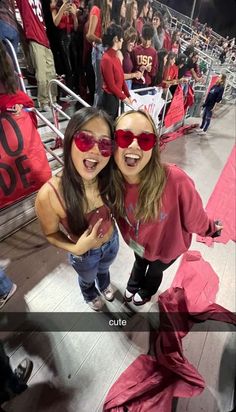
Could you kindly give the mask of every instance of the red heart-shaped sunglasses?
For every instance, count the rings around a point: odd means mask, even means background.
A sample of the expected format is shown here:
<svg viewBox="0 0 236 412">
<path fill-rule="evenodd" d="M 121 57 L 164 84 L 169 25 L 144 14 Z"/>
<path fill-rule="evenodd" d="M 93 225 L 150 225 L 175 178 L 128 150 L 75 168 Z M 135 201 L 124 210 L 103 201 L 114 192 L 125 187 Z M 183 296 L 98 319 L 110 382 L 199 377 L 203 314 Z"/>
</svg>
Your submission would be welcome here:
<svg viewBox="0 0 236 412">
<path fill-rule="evenodd" d="M 137 139 L 138 144 L 140 148 L 144 151 L 148 151 L 154 147 L 157 141 L 157 136 L 153 133 L 148 133 L 142 132 L 142 133 L 138 135 L 134 135 L 133 131 L 127 130 L 123 130 L 119 129 L 115 131 L 115 141 L 118 147 L 123 148 L 128 148 L 132 143 L 134 139 Z"/>
</svg>

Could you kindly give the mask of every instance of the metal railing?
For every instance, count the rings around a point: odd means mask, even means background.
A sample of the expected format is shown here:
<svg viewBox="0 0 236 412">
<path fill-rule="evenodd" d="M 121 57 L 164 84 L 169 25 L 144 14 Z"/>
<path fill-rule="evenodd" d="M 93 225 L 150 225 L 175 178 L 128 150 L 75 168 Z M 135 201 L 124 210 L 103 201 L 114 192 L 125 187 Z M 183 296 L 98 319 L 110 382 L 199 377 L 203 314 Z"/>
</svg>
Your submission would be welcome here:
<svg viewBox="0 0 236 412">
<path fill-rule="evenodd" d="M 12 44 L 8 39 L 4 39 L 3 42 L 4 43 L 7 50 L 11 56 L 14 64 L 14 68 L 19 81 L 20 86 L 22 91 L 24 91 L 26 94 L 26 89 L 23 78 L 22 74 L 17 57 L 15 50 Z"/>
<path fill-rule="evenodd" d="M 59 125 L 58 124 L 57 119 L 57 112 L 58 112 L 68 120 L 71 118 L 68 114 L 63 111 L 61 106 L 54 102 L 53 97 L 53 88 L 58 87 L 65 91 L 65 92 L 73 98 L 73 100 L 77 101 L 85 107 L 90 107 L 90 105 L 78 95 L 75 93 L 64 84 L 60 81 L 56 79 L 51 79 L 48 85 L 48 91 L 50 103 L 53 113 L 53 118 L 55 126 Z"/>
</svg>

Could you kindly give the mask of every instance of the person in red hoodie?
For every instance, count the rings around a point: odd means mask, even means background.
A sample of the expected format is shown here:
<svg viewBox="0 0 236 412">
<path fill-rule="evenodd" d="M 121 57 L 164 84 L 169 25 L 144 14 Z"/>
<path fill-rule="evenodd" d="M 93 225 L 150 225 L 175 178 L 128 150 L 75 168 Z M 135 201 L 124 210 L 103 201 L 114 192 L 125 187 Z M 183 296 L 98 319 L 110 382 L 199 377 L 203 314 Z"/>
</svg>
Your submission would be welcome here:
<svg viewBox="0 0 236 412">
<path fill-rule="evenodd" d="M 154 29 L 151 23 L 147 23 L 143 25 L 142 32 L 141 44 L 137 46 L 133 49 L 132 55 L 132 59 L 134 64 L 134 72 L 140 71 L 143 72 L 143 77 L 140 79 L 136 79 L 138 78 L 133 79 L 132 89 L 137 89 L 152 86 L 157 70 L 157 54 L 156 50 L 152 46 L 152 40 L 154 33 Z"/>
<path fill-rule="evenodd" d="M 101 62 L 101 71 L 103 78 L 103 93 L 99 101 L 98 106 L 104 110 L 114 119 L 117 117 L 118 113 L 119 104 L 119 100 L 126 103 L 131 104 L 130 94 L 127 86 L 125 81 L 123 68 L 120 60 L 116 53 L 121 50 L 123 42 L 123 30 L 120 26 L 115 24 L 111 24 L 108 28 L 106 33 L 103 36 L 103 45 L 109 47 L 103 55 Z"/>
<path fill-rule="evenodd" d="M 115 129 L 115 137 L 116 149 L 114 153 L 115 162 L 112 174 L 113 183 L 111 197 L 117 222 L 121 233 L 126 243 L 134 250 L 135 260 L 124 296 L 127 302 L 133 300 L 134 305 L 142 305 L 151 299 L 152 295 L 156 293 L 161 283 L 164 271 L 183 253 L 187 251 L 191 243 L 192 233 L 196 233 L 202 236 L 209 236 L 214 237 L 219 235 L 219 231 L 223 228 L 221 224 L 210 219 L 203 208 L 202 201 L 191 178 L 183 171 L 175 165 L 161 163 L 158 142 L 158 133 L 154 122 L 147 112 L 132 110 L 123 114 L 116 120 Z"/>
</svg>

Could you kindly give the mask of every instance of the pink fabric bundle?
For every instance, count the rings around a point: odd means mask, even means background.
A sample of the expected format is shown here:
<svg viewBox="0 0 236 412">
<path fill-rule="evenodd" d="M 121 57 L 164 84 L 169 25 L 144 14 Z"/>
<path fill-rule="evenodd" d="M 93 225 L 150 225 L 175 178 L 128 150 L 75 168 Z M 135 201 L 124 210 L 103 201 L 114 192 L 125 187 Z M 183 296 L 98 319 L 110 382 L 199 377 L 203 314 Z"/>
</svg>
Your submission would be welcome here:
<svg viewBox="0 0 236 412">
<path fill-rule="evenodd" d="M 103 410 L 107 412 L 122 412 L 126 411 L 133 412 L 171 412 L 173 397 L 194 397 L 203 391 L 205 384 L 203 379 L 194 366 L 190 364 L 183 354 L 181 339 L 189 332 L 195 320 L 213 319 L 236 324 L 236 316 L 219 305 L 214 303 L 219 284 L 218 277 L 209 264 L 202 259 L 200 253 L 192 251 L 185 254 L 176 275 L 171 287 L 159 296 L 160 320 L 160 332 L 156 334 L 155 343 L 155 357 L 147 355 L 141 355 L 127 368 L 110 390 L 105 401 Z"/>
</svg>

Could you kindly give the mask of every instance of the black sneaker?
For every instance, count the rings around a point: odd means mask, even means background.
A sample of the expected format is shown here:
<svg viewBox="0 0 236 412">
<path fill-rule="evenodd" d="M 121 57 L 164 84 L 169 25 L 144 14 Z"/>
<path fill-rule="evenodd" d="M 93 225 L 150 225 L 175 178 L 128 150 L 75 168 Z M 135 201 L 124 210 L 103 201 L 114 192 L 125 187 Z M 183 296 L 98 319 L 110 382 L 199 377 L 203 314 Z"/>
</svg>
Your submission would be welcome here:
<svg viewBox="0 0 236 412">
<path fill-rule="evenodd" d="M 25 358 L 17 367 L 14 371 L 14 373 L 20 383 L 25 384 L 27 383 L 31 375 L 33 368 L 33 363 L 29 358 Z"/>
</svg>

